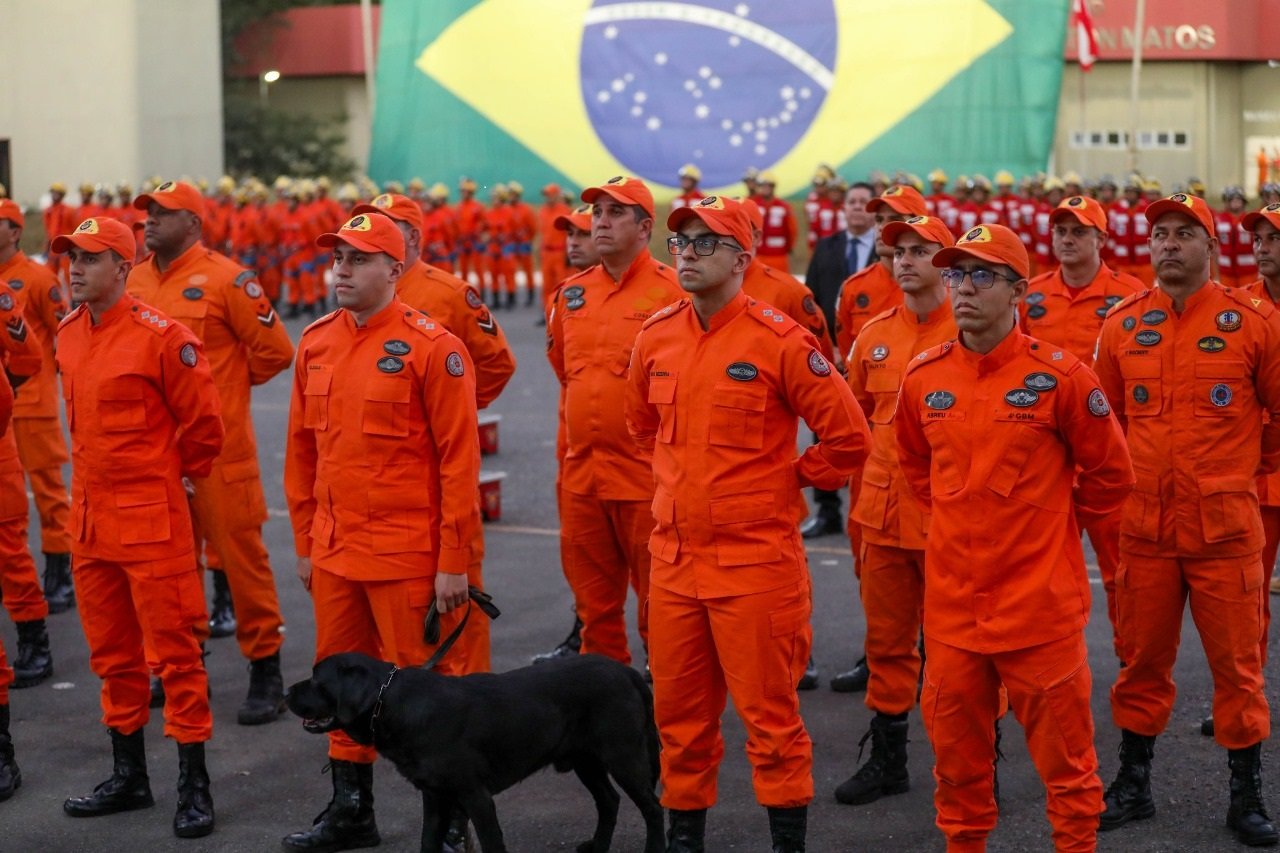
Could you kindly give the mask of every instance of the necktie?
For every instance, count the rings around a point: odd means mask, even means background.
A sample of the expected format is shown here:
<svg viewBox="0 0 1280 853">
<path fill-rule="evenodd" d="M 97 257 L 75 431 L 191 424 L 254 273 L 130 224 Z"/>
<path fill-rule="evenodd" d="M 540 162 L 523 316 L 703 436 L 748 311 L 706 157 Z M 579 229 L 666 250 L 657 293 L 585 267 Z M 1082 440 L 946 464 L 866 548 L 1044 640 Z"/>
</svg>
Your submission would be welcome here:
<svg viewBox="0 0 1280 853">
<path fill-rule="evenodd" d="M 858 248 L 859 242 L 856 237 L 849 235 L 846 244 L 846 275 L 850 275 L 860 269 Z"/>
</svg>

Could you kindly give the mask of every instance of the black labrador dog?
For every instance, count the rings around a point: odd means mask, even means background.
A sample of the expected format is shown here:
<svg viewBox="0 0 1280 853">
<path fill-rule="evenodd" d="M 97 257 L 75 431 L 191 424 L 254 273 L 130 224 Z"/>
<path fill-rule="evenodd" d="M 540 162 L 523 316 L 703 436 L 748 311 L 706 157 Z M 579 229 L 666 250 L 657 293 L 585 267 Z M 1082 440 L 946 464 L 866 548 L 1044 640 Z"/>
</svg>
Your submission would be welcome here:
<svg viewBox="0 0 1280 853">
<path fill-rule="evenodd" d="M 483 853 L 506 852 L 492 797 L 549 765 L 561 772 L 573 770 L 594 798 L 598 820 L 593 838 L 577 846 L 578 853 L 601 853 L 610 849 L 620 801 L 610 776 L 637 806 L 647 825 L 645 853 L 663 853 L 663 811 L 654 792 L 659 776 L 659 750 L 650 689 L 636 670 L 596 654 L 547 662 L 506 673 L 451 677 L 420 669 L 401 669 L 363 654 L 343 652 L 316 663 L 312 677 L 290 687 L 286 703 L 312 734 L 341 729 L 358 743 L 375 747 L 423 794 L 422 853 L 440 852 L 452 812 L 458 807 L 471 820 Z"/>
</svg>

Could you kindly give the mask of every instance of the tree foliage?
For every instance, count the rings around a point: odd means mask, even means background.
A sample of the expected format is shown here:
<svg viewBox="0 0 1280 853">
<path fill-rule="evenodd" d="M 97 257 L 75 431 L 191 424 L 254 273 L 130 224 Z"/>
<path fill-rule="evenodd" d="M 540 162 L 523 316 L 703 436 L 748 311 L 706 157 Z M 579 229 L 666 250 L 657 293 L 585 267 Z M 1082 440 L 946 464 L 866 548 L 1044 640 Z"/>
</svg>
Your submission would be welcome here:
<svg viewBox="0 0 1280 853">
<path fill-rule="evenodd" d="M 291 114 L 269 108 L 250 99 L 228 97 L 224 102 L 224 141 L 226 166 L 229 173 L 237 177 L 252 175 L 269 183 L 275 176 L 310 177 L 325 175 L 344 181 L 354 173 L 357 165 L 343 153 L 345 118 L 321 119 L 308 114 Z"/>
</svg>

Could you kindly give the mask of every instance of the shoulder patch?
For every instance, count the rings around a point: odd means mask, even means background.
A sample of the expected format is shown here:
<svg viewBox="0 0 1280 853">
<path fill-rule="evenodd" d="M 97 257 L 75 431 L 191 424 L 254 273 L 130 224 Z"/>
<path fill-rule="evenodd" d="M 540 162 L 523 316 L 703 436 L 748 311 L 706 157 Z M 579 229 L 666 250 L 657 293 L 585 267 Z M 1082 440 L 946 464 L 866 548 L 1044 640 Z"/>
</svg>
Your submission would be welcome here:
<svg viewBox="0 0 1280 853">
<path fill-rule="evenodd" d="M 1259 299 L 1250 292 L 1240 288 L 1223 288 L 1226 296 L 1251 311 L 1264 317 L 1270 317 L 1276 310 L 1268 299 Z"/>
<path fill-rule="evenodd" d="M 1122 310 L 1131 305 L 1149 297 L 1154 291 L 1145 289 L 1141 291 L 1132 293 L 1117 301 L 1111 307 L 1105 316 L 1110 316 Z"/>
<path fill-rule="evenodd" d="M 1029 348 L 1030 356 L 1054 371 L 1064 376 L 1069 375 L 1078 369 L 1081 363 L 1079 359 L 1066 349 L 1038 340 L 1033 340 Z"/>
<path fill-rule="evenodd" d="M 423 312 L 405 307 L 402 318 L 405 324 L 420 334 L 430 339 L 438 337 L 446 331 L 444 326 Z"/>
<path fill-rule="evenodd" d="M 130 313 L 131 318 L 138 324 L 151 330 L 158 335 L 162 336 L 166 334 L 169 329 L 176 326 L 174 322 L 154 309 L 141 303 L 136 303 Z"/>
<path fill-rule="evenodd" d="M 747 314 L 770 329 L 780 337 L 785 335 L 795 328 L 805 328 L 780 310 L 762 302 L 755 301 L 747 308 Z"/>
<path fill-rule="evenodd" d="M 925 365 L 944 357 L 959 345 L 955 341 L 949 341 L 936 345 L 914 356 L 908 363 L 905 373 L 909 373 Z"/>
<path fill-rule="evenodd" d="M 646 329 L 652 326 L 678 314 L 685 309 L 692 305 L 691 299 L 685 297 L 676 302 L 670 304 L 657 311 L 642 324 L 642 329 Z"/>
<path fill-rule="evenodd" d="M 251 270 L 242 270 L 235 278 L 232 285 L 237 288 L 242 288 L 249 282 L 256 280 L 256 273 Z"/>
</svg>

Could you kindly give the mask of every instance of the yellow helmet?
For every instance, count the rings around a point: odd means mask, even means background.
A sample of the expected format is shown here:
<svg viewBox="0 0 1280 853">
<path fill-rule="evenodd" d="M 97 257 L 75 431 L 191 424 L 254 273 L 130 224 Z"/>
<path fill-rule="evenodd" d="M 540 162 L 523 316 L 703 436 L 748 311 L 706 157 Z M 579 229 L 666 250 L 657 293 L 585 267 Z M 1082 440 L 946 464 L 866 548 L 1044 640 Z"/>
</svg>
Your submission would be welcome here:
<svg viewBox="0 0 1280 853">
<path fill-rule="evenodd" d="M 826 183 L 835 179 L 836 175 L 833 169 L 828 164 L 820 164 L 817 168 L 812 179 L 814 183 Z"/>
<path fill-rule="evenodd" d="M 1161 182 L 1157 179 L 1153 177 L 1147 177 L 1142 180 L 1141 189 L 1145 192 L 1160 192 L 1162 188 Z"/>
<path fill-rule="evenodd" d="M 459 189 L 462 191 L 466 191 L 475 192 L 477 188 L 477 185 L 475 181 L 467 177 L 462 177 L 459 181 Z"/>
<path fill-rule="evenodd" d="M 292 180 L 289 176 L 281 175 L 274 180 L 273 187 L 277 192 L 287 191 L 292 186 Z"/>
<path fill-rule="evenodd" d="M 236 184 L 234 179 L 228 175 L 223 175 L 218 181 L 216 185 L 218 192 L 229 193 L 235 189 Z"/>
<path fill-rule="evenodd" d="M 326 191 L 330 189 L 332 185 L 331 180 L 328 176 L 324 176 L 322 175 L 316 179 L 315 183 L 318 188 L 326 190 Z"/>
<path fill-rule="evenodd" d="M 702 174 L 699 168 L 695 165 L 690 163 L 682 166 L 678 172 L 678 177 L 683 178 L 690 178 L 696 181 L 702 180 Z"/>
<path fill-rule="evenodd" d="M 424 181 L 419 177 L 415 176 L 408 181 L 407 186 L 409 190 L 422 190 L 426 187 Z"/>
<path fill-rule="evenodd" d="M 756 179 L 758 184 L 767 184 L 776 186 L 778 182 L 776 174 L 772 171 L 766 171 L 759 173 Z"/>
<path fill-rule="evenodd" d="M 1082 178 L 1076 171 L 1068 171 L 1061 176 L 1065 185 L 1082 185 Z"/>
<path fill-rule="evenodd" d="M 928 174 L 928 180 L 932 183 L 947 183 L 949 179 L 945 171 L 941 169 L 935 169 Z"/>
<path fill-rule="evenodd" d="M 522 195 L 524 191 L 523 186 L 517 181 L 514 180 L 507 182 L 506 187 L 507 192 L 512 195 Z"/>
<path fill-rule="evenodd" d="M 359 190 L 355 183 L 349 181 L 342 184 L 339 188 L 336 195 L 337 200 L 345 202 L 354 202 L 359 200 Z"/>
<path fill-rule="evenodd" d="M 196 180 L 195 184 L 202 194 L 207 192 L 209 188 L 209 181 L 205 178 L 202 177 Z"/>
<path fill-rule="evenodd" d="M 385 181 L 382 188 L 385 193 L 403 194 L 405 190 L 404 186 L 400 181 L 394 180 Z"/>
<path fill-rule="evenodd" d="M 1012 173 L 1007 170 L 1001 170 L 996 173 L 994 182 L 998 186 L 1013 186 L 1015 183 L 1015 179 Z"/>
<path fill-rule="evenodd" d="M 440 200 L 446 200 L 450 194 L 448 188 L 443 182 L 437 182 L 429 189 L 428 194 L 430 198 Z"/>
<path fill-rule="evenodd" d="M 1046 192 L 1054 190 L 1065 190 L 1065 184 L 1063 180 L 1056 176 L 1050 176 L 1043 181 L 1043 188 Z"/>
<path fill-rule="evenodd" d="M 988 192 L 991 188 L 991 181 L 981 174 L 973 176 L 971 184 L 973 188 L 987 190 Z"/>
</svg>

